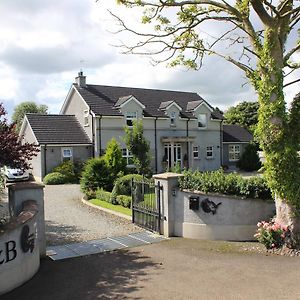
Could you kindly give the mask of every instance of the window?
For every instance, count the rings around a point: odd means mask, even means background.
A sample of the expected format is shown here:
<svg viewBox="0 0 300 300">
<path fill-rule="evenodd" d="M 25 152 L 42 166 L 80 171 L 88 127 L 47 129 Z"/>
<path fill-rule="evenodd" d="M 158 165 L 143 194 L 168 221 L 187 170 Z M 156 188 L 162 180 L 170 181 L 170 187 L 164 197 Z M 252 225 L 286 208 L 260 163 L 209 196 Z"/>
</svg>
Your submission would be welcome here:
<svg viewBox="0 0 300 300">
<path fill-rule="evenodd" d="M 130 127 L 134 126 L 133 125 L 133 120 L 137 119 L 137 112 L 127 112 L 126 115 L 126 125 Z"/>
<path fill-rule="evenodd" d="M 198 146 L 193 146 L 193 157 L 194 159 L 198 159 L 199 157 L 199 150 Z"/>
<path fill-rule="evenodd" d="M 207 115 L 205 114 L 199 114 L 198 117 L 198 128 L 206 128 L 207 124 Z"/>
<path fill-rule="evenodd" d="M 176 112 L 172 111 L 174 112 L 171 112 L 170 117 L 170 125 L 172 126 L 176 126 L 175 122 L 176 116 Z"/>
<path fill-rule="evenodd" d="M 133 166 L 134 164 L 133 160 L 133 156 L 131 152 L 132 151 L 127 150 L 129 149 L 123 148 L 122 151 L 122 158 L 123 156 L 126 160 L 127 167 L 128 166 Z"/>
<path fill-rule="evenodd" d="M 84 110 L 84 126 L 89 126 L 89 111 L 88 110 Z"/>
<path fill-rule="evenodd" d="M 238 161 L 240 158 L 240 145 L 229 145 L 229 161 Z"/>
<path fill-rule="evenodd" d="M 206 158 L 208 159 L 212 159 L 213 157 L 213 146 L 207 146 L 206 149 Z"/>
<path fill-rule="evenodd" d="M 72 160 L 72 152 L 71 148 L 62 148 L 62 161 L 64 162 L 70 160 Z"/>
</svg>

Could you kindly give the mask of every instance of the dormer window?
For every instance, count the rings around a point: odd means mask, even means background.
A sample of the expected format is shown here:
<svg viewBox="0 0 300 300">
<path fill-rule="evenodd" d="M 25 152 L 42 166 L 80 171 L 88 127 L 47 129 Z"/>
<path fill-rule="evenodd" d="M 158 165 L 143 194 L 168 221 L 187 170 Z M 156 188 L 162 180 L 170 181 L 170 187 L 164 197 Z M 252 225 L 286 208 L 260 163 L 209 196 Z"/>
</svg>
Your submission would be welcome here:
<svg viewBox="0 0 300 300">
<path fill-rule="evenodd" d="M 198 128 L 206 128 L 207 126 L 207 115 L 205 114 L 199 114 L 198 117 Z"/>
<path fill-rule="evenodd" d="M 89 111 L 88 110 L 84 110 L 84 115 L 83 113 L 84 119 L 84 126 L 89 126 Z"/>
<path fill-rule="evenodd" d="M 133 121 L 137 119 L 137 112 L 127 112 L 126 115 L 126 125 L 130 127 L 134 126 L 133 125 Z"/>
<path fill-rule="evenodd" d="M 170 113 L 170 125 L 172 126 L 176 126 L 176 122 L 175 124 L 176 118 L 176 111 L 175 113 L 174 111 Z"/>
</svg>

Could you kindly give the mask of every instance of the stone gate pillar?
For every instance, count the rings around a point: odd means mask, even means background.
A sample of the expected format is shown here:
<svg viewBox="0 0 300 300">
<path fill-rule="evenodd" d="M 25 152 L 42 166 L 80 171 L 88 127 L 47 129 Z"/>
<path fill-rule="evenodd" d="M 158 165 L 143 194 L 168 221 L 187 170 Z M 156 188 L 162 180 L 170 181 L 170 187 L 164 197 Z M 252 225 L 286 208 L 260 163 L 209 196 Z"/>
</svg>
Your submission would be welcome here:
<svg viewBox="0 0 300 300">
<path fill-rule="evenodd" d="M 153 175 L 155 182 L 155 186 L 159 182 L 162 187 L 160 194 L 161 207 L 162 223 L 162 231 L 163 235 L 167 237 L 174 236 L 175 209 L 175 205 L 174 200 L 176 195 L 178 191 L 178 178 L 183 174 L 171 173 L 164 173 L 158 174 Z"/>
<path fill-rule="evenodd" d="M 40 256 L 42 257 L 46 256 L 46 247 L 45 226 L 44 203 L 44 185 L 40 183 L 32 182 L 20 182 L 16 183 L 11 183 L 7 184 L 8 189 L 9 205 L 9 209 L 11 216 L 16 216 L 22 211 L 23 203 L 28 200 L 32 200 L 36 201 L 38 210 L 37 226 L 38 238 L 40 252 Z"/>
</svg>

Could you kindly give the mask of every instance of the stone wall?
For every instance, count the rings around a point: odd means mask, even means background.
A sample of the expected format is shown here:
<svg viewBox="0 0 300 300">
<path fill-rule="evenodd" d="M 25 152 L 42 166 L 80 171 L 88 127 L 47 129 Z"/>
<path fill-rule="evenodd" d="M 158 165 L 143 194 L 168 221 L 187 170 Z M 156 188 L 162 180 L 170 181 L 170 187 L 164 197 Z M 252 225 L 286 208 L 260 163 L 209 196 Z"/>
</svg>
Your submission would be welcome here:
<svg viewBox="0 0 300 300">
<path fill-rule="evenodd" d="M 167 173 L 154 175 L 155 181 L 160 183 L 163 187 L 161 194 L 162 215 L 164 216 L 163 227 L 163 234 L 167 236 L 180 236 L 188 238 L 206 239 L 213 240 L 230 240 L 237 241 L 254 240 L 253 236 L 256 230 L 256 226 L 257 222 L 270 219 L 275 213 L 275 205 L 273 201 L 266 201 L 258 199 L 244 199 L 221 195 L 206 194 L 199 192 L 180 191 L 178 187 L 178 178 L 181 174 Z"/>
</svg>

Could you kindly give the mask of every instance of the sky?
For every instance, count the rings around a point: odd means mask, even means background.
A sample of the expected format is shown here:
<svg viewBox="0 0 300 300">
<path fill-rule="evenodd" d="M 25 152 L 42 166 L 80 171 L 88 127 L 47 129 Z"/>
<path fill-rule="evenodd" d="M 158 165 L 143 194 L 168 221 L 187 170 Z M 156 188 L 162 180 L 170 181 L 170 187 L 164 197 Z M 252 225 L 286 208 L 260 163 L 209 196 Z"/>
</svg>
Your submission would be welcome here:
<svg viewBox="0 0 300 300">
<path fill-rule="evenodd" d="M 95 84 L 176 90 L 196 92 L 214 106 L 223 110 L 242 101 L 253 101 L 257 99 L 252 87 L 248 84 L 244 74 L 222 59 L 210 56 L 205 60 L 201 71 L 189 71 L 182 68 L 169 68 L 164 65 L 152 66 L 148 57 L 122 54 L 120 49 L 112 45 L 117 45 L 121 36 L 110 33 L 116 29 L 116 24 L 107 10 L 108 8 L 137 28 L 139 17 L 134 11 L 117 6 L 113 0 L 68 0 L 58 1 L 48 0 L 0 0 L 0 7 L 1 14 L 0 25 L 0 99 L 10 116 L 15 106 L 21 102 L 28 101 L 34 101 L 39 104 L 47 104 L 50 113 L 58 113 L 69 90 L 78 72 L 82 69 L 87 78 L 87 84 Z M 300 90 L 299 85 L 295 84 L 286 90 L 286 97 L 288 101 Z M 218 31 L 213 25 L 209 25 L 212 31 Z M 296 79 L 296 75 L 291 75 L 290 80 Z M 124 36 L 131 42 L 132 37 Z"/>
</svg>

